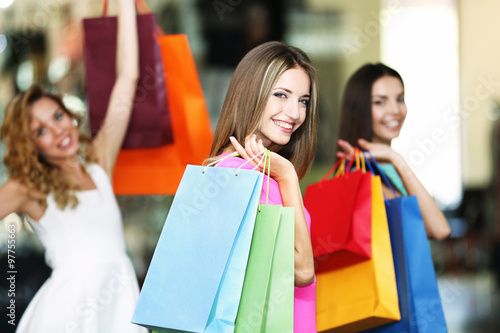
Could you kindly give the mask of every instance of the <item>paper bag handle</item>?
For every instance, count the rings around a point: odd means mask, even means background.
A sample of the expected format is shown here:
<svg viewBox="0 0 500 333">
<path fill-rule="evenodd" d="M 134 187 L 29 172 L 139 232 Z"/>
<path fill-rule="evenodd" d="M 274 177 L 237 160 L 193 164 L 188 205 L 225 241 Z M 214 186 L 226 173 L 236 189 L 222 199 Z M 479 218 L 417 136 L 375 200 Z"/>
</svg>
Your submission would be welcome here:
<svg viewBox="0 0 500 333">
<path fill-rule="evenodd" d="M 389 188 L 392 192 L 395 198 L 396 194 L 394 189 L 390 182 L 380 168 L 378 164 L 373 156 L 370 151 L 366 150 L 362 153 L 370 156 L 366 158 L 366 163 L 369 169 L 372 173 L 373 175 L 377 175 L 372 166 L 372 162 L 374 164 L 373 165 L 376 169 L 378 173 L 381 177 L 383 181 Z M 371 162 L 370 164 L 370 160 L 371 158 Z"/>
</svg>

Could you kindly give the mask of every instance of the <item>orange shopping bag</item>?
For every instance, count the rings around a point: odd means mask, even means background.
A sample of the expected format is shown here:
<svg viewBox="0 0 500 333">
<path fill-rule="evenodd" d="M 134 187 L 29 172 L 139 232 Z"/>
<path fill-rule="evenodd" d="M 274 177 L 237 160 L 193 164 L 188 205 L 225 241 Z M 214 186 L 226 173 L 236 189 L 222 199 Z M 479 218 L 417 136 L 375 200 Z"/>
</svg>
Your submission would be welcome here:
<svg viewBox="0 0 500 333">
<path fill-rule="evenodd" d="M 171 195 L 175 193 L 187 164 L 201 165 L 204 159 L 209 156 L 213 136 L 209 116 L 202 89 L 186 35 L 182 34 L 175 35 L 161 35 L 157 37 L 164 67 L 168 100 L 174 139 L 174 143 L 157 148 L 133 149 L 121 150 L 117 160 L 113 178 L 115 194 L 120 195 Z"/>
<path fill-rule="evenodd" d="M 380 176 L 371 177 L 372 183 L 372 255 L 371 259 L 349 266 L 337 269 L 317 272 L 317 324 L 318 332 L 357 332 L 400 320 L 400 314 L 392 252 L 387 218 L 381 184 Z M 321 266 L 325 262 L 317 261 L 317 265 Z"/>
</svg>

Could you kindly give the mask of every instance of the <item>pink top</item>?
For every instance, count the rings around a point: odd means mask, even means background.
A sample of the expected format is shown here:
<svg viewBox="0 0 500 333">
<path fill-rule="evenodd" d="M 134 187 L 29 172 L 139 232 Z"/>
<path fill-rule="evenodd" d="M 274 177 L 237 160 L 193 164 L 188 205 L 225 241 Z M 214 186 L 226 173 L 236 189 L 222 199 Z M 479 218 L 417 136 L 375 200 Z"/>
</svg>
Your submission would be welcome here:
<svg viewBox="0 0 500 333">
<path fill-rule="evenodd" d="M 316 277 L 311 285 L 304 287 L 295 287 L 294 322 L 294 332 L 307 333 L 317 333 L 316 324 Z M 280 191 L 278 183 L 273 179 L 271 177 L 269 185 L 269 199 L 268 204 L 279 205 L 283 205 Z M 245 162 L 244 159 L 237 157 L 228 157 L 216 165 L 219 167 L 224 167 L 237 168 L 241 166 L 244 169 L 253 169 L 253 166 L 249 163 L 242 166 Z M 264 175 L 264 184 L 261 197 L 261 204 L 266 204 L 267 188 L 267 176 Z M 311 218 L 308 212 L 304 207 L 306 222 L 309 230 L 310 230 Z M 228 155 L 226 153 L 220 156 Z"/>
</svg>

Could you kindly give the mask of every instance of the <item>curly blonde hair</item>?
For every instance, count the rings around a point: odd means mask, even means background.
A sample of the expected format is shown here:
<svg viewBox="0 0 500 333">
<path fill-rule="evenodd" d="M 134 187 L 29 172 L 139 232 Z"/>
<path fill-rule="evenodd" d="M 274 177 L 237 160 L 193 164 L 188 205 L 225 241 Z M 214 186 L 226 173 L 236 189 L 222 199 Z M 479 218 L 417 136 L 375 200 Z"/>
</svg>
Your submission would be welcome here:
<svg viewBox="0 0 500 333">
<path fill-rule="evenodd" d="M 57 166 L 46 161 L 36 147 L 30 128 L 30 124 L 32 120 L 32 107 L 34 103 L 42 98 L 50 98 L 55 102 L 76 122 L 79 133 L 79 149 L 78 154 L 85 164 L 95 161 L 92 151 L 92 140 L 82 132 L 83 118 L 67 109 L 60 96 L 45 92 L 41 87 L 35 85 L 26 91 L 15 96 L 8 104 L 5 110 L 3 123 L 0 129 L 0 139 L 6 143 L 6 153 L 4 157 L 4 163 L 10 177 L 17 180 L 28 188 L 39 191 L 42 195 L 39 204 L 46 207 L 46 196 L 52 192 L 55 201 L 60 209 L 64 209 L 68 205 L 74 209 L 79 202 L 75 194 L 75 187 L 69 184 L 61 169 Z"/>
</svg>

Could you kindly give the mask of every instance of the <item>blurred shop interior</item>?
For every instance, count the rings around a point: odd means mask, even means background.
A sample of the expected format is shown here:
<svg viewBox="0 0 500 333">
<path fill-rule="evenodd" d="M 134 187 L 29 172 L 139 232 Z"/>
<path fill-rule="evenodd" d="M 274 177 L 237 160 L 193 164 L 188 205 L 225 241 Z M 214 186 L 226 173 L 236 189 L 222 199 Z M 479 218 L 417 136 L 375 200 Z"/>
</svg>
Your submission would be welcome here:
<svg viewBox="0 0 500 333">
<path fill-rule="evenodd" d="M 500 307 L 498 298 L 500 283 L 500 212 L 498 207 L 500 139 L 500 22 L 500 2 L 495 0 L 235 0 L 146 0 L 163 31 L 168 34 L 187 34 L 203 88 L 213 129 L 216 124 L 233 69 L 248 50 L 268 40 L 281 40 L 301 48 L 310 55 L 317 70 L 320 86 L 320 122 L 317 154 L 313 170 L 301 183 L 302 188 L 320 179 L 333 163 L 338 127 L 340 98 L 347 79 L 357 68 L 368 62 L 382 62 L 397 70 L 404 79 L 408 115 L 399 138 L 394 141 L 394 148 L 406 159 L 445 213 L 452 227 L 452 236 L 443 242 L 430 241 L 449 332 L 498 332 L 500 328 Z M 0 0 L 0 120 L 6 104 L 13 95 L 35 83 L 62 93 L 69 109 L 86 114 L 85 80 L 82 49 L 81 18 L 101 16 L 103 0 Z M 126 243 L 140 282 L 143 280 L 173 197 L 169 196 L 119 196 L 118 200 L 123 214 Z M 41 245 L 27 223 L 20 217 L 12 215 L 5 219 L 19 224 L 17 262 L 24 274 L 18 276 L 18 309 L 24 307 L 51 272 L 44 263 Z M 0 235 L 1 253 L 5 257 L 7 233 L 3 226 Z M 5 168 L 0 164 L 0 185 L 8 179 Z M 109 0 L 110 15 L 116 14 L 116 2 Z M 0 145 L 2 159 L 6 147 Z"/>
</svg>

